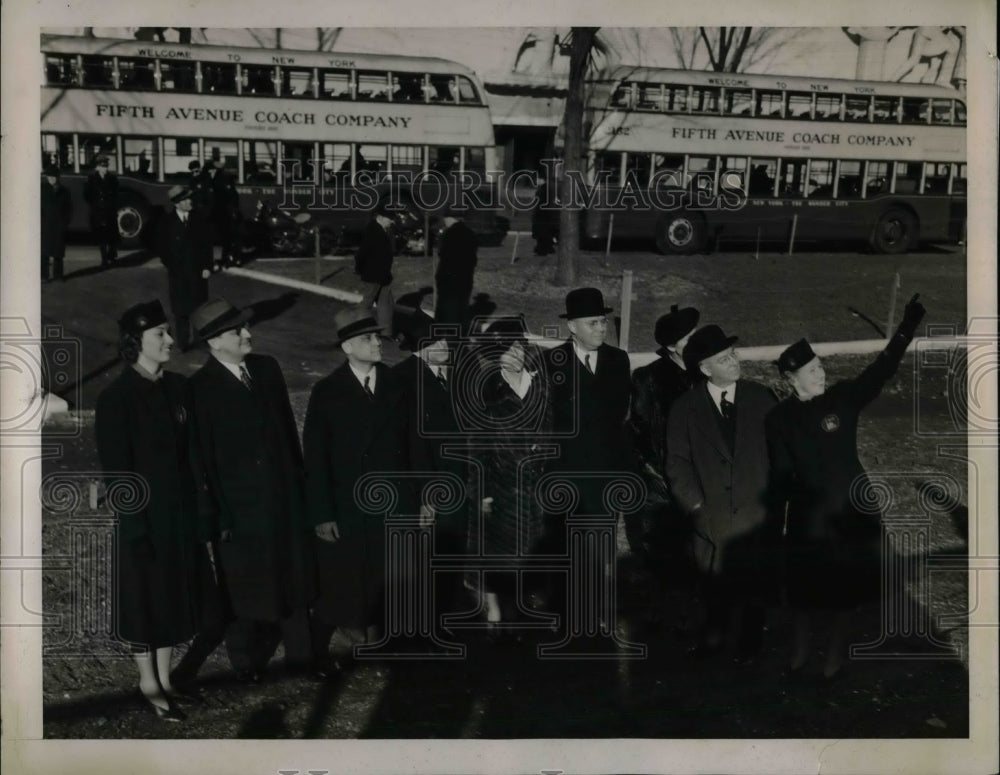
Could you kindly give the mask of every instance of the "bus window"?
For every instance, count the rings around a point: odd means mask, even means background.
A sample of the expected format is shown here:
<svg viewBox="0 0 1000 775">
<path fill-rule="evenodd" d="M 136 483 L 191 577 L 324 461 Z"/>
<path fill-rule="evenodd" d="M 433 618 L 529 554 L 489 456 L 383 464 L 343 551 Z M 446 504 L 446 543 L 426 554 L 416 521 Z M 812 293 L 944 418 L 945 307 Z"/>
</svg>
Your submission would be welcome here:
<svg viewBox="0 0 1000 775">
<path fill-rule="evenodd" d="M 118 61 L 119 77 L 119 88 L 137 90 L 152 90 L 156 89 L 155 80 L 155 61 L 143 59 L 119 57 Z"/>
<path fill-rule="evenodd" d="M 43 166 L 54 163 L 62 172 L 72 172 L 74 167 L 74 148 L 72 135 L 42 134 L 42 156 Z"/>
<path fill-rule="evenodd" d="M 952 193 L 959 195 L 966 195 L 967 191 L 967 165 L 963 163 L 953 165 L 954 169 L 954 175 L 952 183 Z"/>
<path fill-rule="evenodd" d="M 957 125 L 965 126 L 967 122 L 966 115 L 966 108 L 965 103 L 960 100 L 954 100 L 954 123 Z"/>
<path fill-rule="evenodd" d="M 160 88 L 165 91 L 192 92 L 197 91 L 196 68 L 194 62 L 179 62 L 160 60 Z"/>
<path fill-rule="evenodd" d="M 281 72 L 282 80 L 282 95 L 292 97 L 303 97 L 312 98 L 314 95 L 313 84 L 313 70 L 304 68 L 282 68 Z"/>
<path fill-rule="evenodd" d="M 321 97 L 329 99 L 352 99 L 352 89 L 351 72 L 344 70 L 322 70 L 320 76 Z"/>
<path fill-rule="evenodd" d="M 284 181 L 289 183 L 293 181 L 297 182 L 314 180 L 315 173 L 312 161 L 314 147 L 312 142 L 283 142 L 282 147 L 282 169 Z M 263 177 L 269 177 L 266 170 L 257 171 Z M 245 170 L 245 174 L 249 175 L 249 170 Z"/>
<path fill-rule="evenodd" d="M 202 63 L 202 92 L 217 94 L 235 94 L 237 90 L 236 77 L 236 64 Z"/>
<path fill-rule="evenodd" d="M 109 161 L 109 170 L 118 173 L 121 168 L 117 159 L 117 143 L 115 138 L 106 136 L 84 135 L 80 134 L 78 140 L 79 144 L 80 164 L 81 171 L 88 171 L 93 167 L 96 160 L 99 156 L 106 156 Z"/>
<path fill-rule="evenodd" d="M 927 99 L 923 98 L 904 97 L 902 101 L 902 123 L 907 124 L 924 124 L 928 123 L 929 117 L 929 104 Z"/>
<path fill-rule="evenodd" d="M 464 170 L 467 172 L 472 172 L 479 175 L 482 179 L 486 177 L 486 149 L 482 147 L 468 147 L 465 151 L 465 161 Z"/>
<path fill-rule="evenodd" d="M 806 179 L 805 175 L 806 171 L 806 160 L 790 159 L 784 162 L 782 166 L 781 176 L 780 193 L 783 196 L 794 197 L 799 197 L 803 196 L 807 190 Z"/>
<path fill-rule="evenodd" d="M 46 84 L 54 86 L 68 86 L 79 85 L 79 71 L 77 65 L 77 57 L 73 55 L 48 54 L 45 58 L 45 64 Z"/>
<path fill-rule="evenodd" d="M 425 102 L 425 94 L 423 90 L 423 85 L 424 77 L 421 75 L 409 74 L 394 74 L 394 89 L 392 97 L 393 101 L 400 101 L 421 102 Z"/>
<path fill-rule="evenodd" d="M 951 171 L 951 163 L 943 163 L 927 162 L 925 165 L 925 178 L 924 193 L 928 194 L 943 195 L 948 193 L 948 182 Z"/>
<path fill-rule="evenodd" d="M 873 118 L 875 122 L 883 122 L 894 123 L 898 122 L 899 98 L 893 97 L 877 97 L 874 98 L 874 105 Z"/>
<path fill-rule="evenodd" d="M 429 168 L 447 175 L 452 172 L 460 172 L 460 149 L 456 147 L 447 146 L 449 147 L 431 147 L 428 160 Z"/>
<path fill-rule="evenodd" d="M 807 119 L 811 118 L 812 108 L 812 94 L 806 93 L 789 93 L 786 116 L 790 118 Z"/>
<path fill-rule="evenodd" d="M 611 104 L 613 107 L 630 108 L 633 104 L 633 97 L 632 99 L 633 88 L 631 83 L 621 83 L 616 89 L 613 95 Z"/>
<path fill-rule="evenodd" d="M 725 114 L 741 116 L 750 116 L 752 105 L 752 91 L 741 89 L 728 89 L 726 92 L 725 107 Z"/>
<path fill-rule="evenodd" d="M 169 182 L 189 182 L 190 178 L 189 165 L 191 161 L 198 161 L 198 142 L 189 138 L 173 138 L 163 137 L 164 167 L 164 181 Z"/>
<path fill-rule="evenodd" d="M 809 166 L 809 177 L 806 188 L 806 196 L 813 198 L 831 198 L 833 194 L 834 171 L 835 163 L 831 160 L 820 160 L 812 159 Z"/>
<path fill-rule="evenodd" d="M 683 174 L 684 156 L 655 153 L 652 156 L 652 166 L 653 178 L 657 186 L 674 187 L 683 187 Z"/>
<path fill-rule="evenodd" d="M 653 110 L 658 111 L 662 110 L 662 91 L 660 85 L 656 84 L 639 84 L 638 89 L 638 108 L 645 110 Z"/>
<path fill-rule="evenodd" d="M 720 106 L 720 90 L 716 87 L 694 87 L 692 94 L 692 112 L 701 113 L 718 113 Z"/>
<path fill-rule="evenodd" d="M 368 72 L 358 71 L 358 99 L 383 100 L 388 100 L 390 85 L 388 79 L 388 73 L 384 72 Z"/>
<path fill-rule="evenodd" d="M 648 185 L 651 175 L 652 154 L 648 153 L 636 153 L 628 152 L 626 160 L 626 178 L 630 178 L 637 185 L 644 188 Z"/>
<path fill-rule="evenodd" d="M 841 115 L 842 95 L 833 96 L 823 95 L 816 95 L 815 118 L 821 120 L 840 120 Z"/>
<path fill-rule="evenodd" d="M 721 158 L 721 167 L 720 184 L 731 190 L 746 190 L 746 185 L 747 177 L 746 173 L 747 167 L 747 157 L 743 156 L 731 156 Z"/>
<path fill-rule="evenodd" d="M 860 197 L 861 191 L 862 169 L 862 161 L 849 160 L 851 161 L 840 161 L 837 185 L 837 197 L 841 199 L 848 199 Z"/>
<path fill-rule="evenodd" d="M 690 188 L 710 192 L 714 191 L 715 173 L 715 157 L 688 156 L 688 184 Z"/>
<path fill-rule="evenodd" d="M 688 112 L 688 86 L 667 86 L 665 94 L 666 104 L 666 110 L 673 112 Z"/>
<path fill-rule="evenodd" d="M 266 185 L 273 185 L 277 183 L 276 171 L 278 166 L 277 149 L 277 141 L 248 141 L 243 143 L 243 165 L 245 182 L 249 184 Z"/>
<path fill-rule="evenodd" d="M 106 56 L 85 56 L 81 57 L 83 62 L 83 86 L 99 88 L 114 88 L 113 76 L 114 70 L 113 58 Z"/>
<path fill-rule="evenodd" d="M 889 169 L 888 162 L 880 161 L 878 162 L 868 162 L 867 166 L 865 190 L 865 198 L 889 192 L 888 179 Z"/>
<path fill-rule="evenodd" d="M 212 138 L 204 140 L 205 156 L 205 165 L 214 164 L 219 160 L 224 161 L 223 168 L 235 177 L 238 171 L 239 164 L 238 153 L 238 142 L 234 140 L 220 140 Z"/>
<path fill-rule="evenodd" d="M 757 109 L 755 115 L 763 117 L 779 117 L 783 115 L 784 97 L 784 92 L 778 91 L 758 90 L 757 95 Z"/>
<path fill-rule="evenodd" d="M 618 152 L 598 151 L 594 157 L 594 166 L 595 180 L 601 180 L 598 176 L 604 174 L 606 180 L 609 185 L 620 185 L 621 166 L 622 154 Z"/>
<path fill-rule="evenodd" d="M 777 170 L 777 159 L 752 159 L 748 187 L 748 194 L 752 196 L 769 197 L 774 195 L 775 181 Z"/>
<path fill-rule="evenodd" d="M 409 172 L 415 175 L 423 170 L 423 147 L 416 145 L 393 145 L 391 148 L 391 157 L 392 169 L 394 173 L 405 172 Z"/>
<path fill-rule="evenodd" d="M 863 122 L 868 121 L 871 101 L 871 97 L 864 97 L 847 95 L 845 99 L 845 109 L 844 118 L 848 121 L 858 121 Z"/>
<path fill-rule="evenodd" d="M 321 150 L 323 160 L 324 180 L 328 183 L 334 180 L 346 180 L 350 178 L 351 170 L 351 146 L 347 143 L 322 143 Z"/>
<path fill-rule="evenodd" d="M 895 193 L 902 194 L 910 194 L 919 193 L 922 168 L 921 163 L 907 162 L 895 162 Z"/>
<path fill-rule="evenodd" d="M 242 94 L 270 96 L 275 96 L 275 69 L 269 66 L 251 65 L 243 65 L 241 74 L 242 88 Z"/>
<path fill-rule="evenodd" d="M 150 138 L 125 138 L 123 142 L 123 148 L 125 160 L 124 168 L 127 173 L 137 177 L 146 178 L 155 178 L 157 174 L 157 155 L 154 140 Z"/>
<path fill-rule="evenodd" d="M 466 104 L 480 104 L 481 101 L 474 86 L 470 80 L 463 76 L 458 76 L 457 81 L 459 102 Z"/>
<path fill-rule="evenodd" d="M 430 75 L 430 82 L 431 86 L 434 90 L 431 99 L 436 102 L 457 102 L 458 94 L 457 84 L 454 78 L 446 75 Z"/>
<path fill-rule="evenodd" d="M 932 101 L 932 109 L 931 122 L 935 124 L 945 124 L 949 125 L 953 123 L 953 101 L 949 99 L 945 99 L 937 98 Z"/>
</svg>

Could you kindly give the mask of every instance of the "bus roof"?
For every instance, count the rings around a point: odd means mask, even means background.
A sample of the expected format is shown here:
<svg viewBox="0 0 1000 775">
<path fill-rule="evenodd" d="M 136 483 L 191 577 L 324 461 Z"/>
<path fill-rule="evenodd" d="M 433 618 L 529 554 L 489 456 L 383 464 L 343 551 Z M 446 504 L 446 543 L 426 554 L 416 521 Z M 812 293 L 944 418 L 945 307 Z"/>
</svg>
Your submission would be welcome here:
<svg viewBox="0 0 1000 775">
<path fill-rule="evenodd" d="M 268 49 L 247 47 L 148 42 L 131 40 L 49 35 L 43 34 L 41 38 L 41 52 L 46 53 L 83 54 L 170 59 L 181 61 L 188 60 L 215 61 L 235 63 L 231 55 L 238 54 L 240 64 L 250 64 L 363 69 L 369 68 L 390 71 L 466 75 L 478 81 L 473 70 L 459 63 L 435 57 L 420 57 L 334 51 L 313 51 L 286 49 Z"/>
<path fill-rule="evenodd" d="M 732 73 L 647 67 L 635 65 L 621 65 L 607 69 L 590 81 L 604 83 L 616 83 L 622 81 L 631 81 L 745 88 L 759 88 L 791 91 L 872 94 L 879 95 L 952 98 L 962 98 L 961 93 L 949 87 L 927 84 L 873 81 L 780 75 L 776 74 Z"/>
</svg>

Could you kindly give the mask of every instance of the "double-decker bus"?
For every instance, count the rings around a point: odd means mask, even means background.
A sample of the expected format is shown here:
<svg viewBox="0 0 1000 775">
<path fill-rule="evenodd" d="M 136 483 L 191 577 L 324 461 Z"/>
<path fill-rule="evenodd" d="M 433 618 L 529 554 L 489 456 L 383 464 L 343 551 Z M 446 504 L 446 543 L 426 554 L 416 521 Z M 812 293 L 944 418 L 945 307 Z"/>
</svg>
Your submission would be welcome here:
<svg viewBox="0 0 1000 775">
<path fill-rule="evenodd" d="M 222 163 L 235 179 L 245 217 L 261 199 L 282 207 L 308 209 L 319 220 L 348 235 L 360 232 L 373 205 L 395 185 L 399 204 L 410 217 L 441 208 L 456 184 L 454 173 L 473 173 L 486 183 L 471 193 L 487 205 L 470 212 L 465 220 L 482 235 L 504 231 L 504 223 L 489 206 L 489 171 L 496 168 L 494 135 L 484 89 L 473 72 L 458 63 L 432 58 L 174 44 L 42 35 L 43 80 L 41 107 L 41 143 L 43 163 L 57 165 L 75 202 L 72 229 L 86 229 L 87 209 L 82 200 L 83 183 L 97 156 L 107 156 L 120 179 L 119 229 L 125 245 L 138 243 L 174 184 L 190 182 L 189 163 Z M 413 179 L 440 181 L 433 197 L 407 186 Z"/>
<path fill-rule="evenodd" d="M 930 85 L 619 67 L 590 82 L 586 110 L 588 182 L 603 189 L 602 206 L 588 206 L 583 225 L 585 237 L 605 238 L 609 228 L 619 237 L 653 237 L 663 253 L 688 253 L 702 250 L 716 240 L 787 240 L 794 234 L 796 240 L 865 240 L 878 252 L 899 253 L 915 247 L 918 240 L 943 241 L 959 238 L 964 224 L 967 177 L 965 104 L 956 90 Z"/>
</svg>

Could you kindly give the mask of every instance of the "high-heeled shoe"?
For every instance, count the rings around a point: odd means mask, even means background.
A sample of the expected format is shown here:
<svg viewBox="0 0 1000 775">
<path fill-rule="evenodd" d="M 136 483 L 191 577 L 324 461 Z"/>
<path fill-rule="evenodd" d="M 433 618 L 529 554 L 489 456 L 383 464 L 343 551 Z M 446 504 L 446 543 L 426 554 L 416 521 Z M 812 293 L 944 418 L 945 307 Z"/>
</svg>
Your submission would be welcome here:
<svg viewBox="0 0 1000 775">
<path fill-rule="evenodd" d="M 147 705 L 159 720 L 174 723 L 180 723 L 186 720 L 187 716 L 180 709 L 175 707 L 171 702 L 169 698 L 167 699 L 168 707 L 164 708 L 154 703 L 152 699 L 140 692 Z"/>
<path fill-rule="evenodd" d="M 185 691 L 175 687 L 169 690 L 164 690 L 169 702 L 185 705 L 202 705 L 205 701 L 203 697 L 195 691 Z"/>
</svg>

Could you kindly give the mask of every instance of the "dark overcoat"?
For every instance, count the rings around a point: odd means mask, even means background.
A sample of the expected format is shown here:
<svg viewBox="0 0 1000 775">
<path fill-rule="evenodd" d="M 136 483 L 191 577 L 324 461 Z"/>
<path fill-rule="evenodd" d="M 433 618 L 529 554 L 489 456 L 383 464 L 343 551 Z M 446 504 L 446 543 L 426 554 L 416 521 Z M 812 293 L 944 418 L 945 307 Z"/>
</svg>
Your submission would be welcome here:
<svg viewBox="0 0 1000 775">
<path fill-rule="evenodd" d="M 435 314 L 436 322 L 444 324 L 456 324 L 464 326 L 467 315 L 477 261 L 478 241 L 475 234 L 464 221 L 458 220 L 443 232 L 439 249 L 439 260 L 435 276 L 437 291 Z"/>
<path fill-rule="evenodd" d="M 72 218 L 72 203 L 68 189 L 61 185 L 51 186 L 47 181 L 43 180 L 41 186 L 40 206 L 41 212 L 41 255 L 49 257 L 64 258 L 66 245 L 65 236 L 66 230 Z"/>
<path fill-rule="evenodd" d="M 311 602 L 316 592 L 316 573 L 312 542 L 312 527 L 306 519 L 304 495 L 304 468 L 298 433 L 281 369 L 275 358 L 250 353 L 244 361 L 252 380 L 252 391 L 213 356 L 191 378 L 197 435 L 211 493 L 216 503 L 216 518 L 210 526 L 212 534 L 231 530 L 231 538 L 218 544 L 234 616 L 263 621 L 276 621 Z"/>
<path fill-rule="evenodd" d="M 763 418 L 777 402 L 770 390 L 754 382 L 740 380 L 736 383 L 735 404 L 735 435 L 732 450 L 723 435 L 717 411 L 704 381 L 674 401 L 668 420 L 667 474 L 672 496 L 685 511 L 692 514 L 695 531 L 695 558 L 701 571 L 726 576 L 733 581 L 763 581 L 775 569 L 765 565 L 776 559 L 778 552 L 776 530 L 780 533 L 780 522 L 775 526 L 767 495 L 769 468 Z"/>
<path fill-rule="evenodd" d="M 355 259 L 355 271 L 363 282 L 381 285 L 390 285 L 392 281 L 393 248 L 391 238 L 385 229 L 373 217 L 364 229 Z"/>
<path fill-rule="evenodd" d="M 767 445 L 771 458 L 773 491 L 781 507 L 787 504 L 788 593 L 791 603 L 811 607 L 846 608 L 877 596 L 879 588 L 881 525 L 878 507 L 864 508 L 862 504 L 871 503 L 868 476 L 858 457 L 857 436 L 859 412 L 879 394 L 886 381 L 895 373 L 909 338 L 896 336 L 885 351 L 856 378 L 839 382 L 820 395 L 804 402 L 794 395 L 784 400 L 766 416 Z"/>
<path fill-rule="evenodd" d="M 175 209 L 171 209 L 160 221 L 157 245 L 160 258 L 168 272 L 170 302 L 173 313 L 183 317 L 188 315 L 208 298 L 208 280 L 202 276 L 203 270 L 210 270 L 212 265 L 212 246 L 206 223 L 201 213 L 196 210 L 191 210 L 186 223 L 181 221 Z"/>
<path fill-rule="evenodd" d="M 117 222 L 117 213 L 119 202 L 119 183 L 117 175 L 109 171 L 103 177 L 95 170 L 88 177 L 84 187 L 84 198 L 89 207 L 90 228 L 96 240 L 104 244 L 117 244 L 120 238 Z"/>
<path fill-rule="evenodd" d="M 193 420 L 185 377 L 168 371 L 156 383 L 140 375 L 133 367 L 126 367 L 118 378 L 101 393 L 97 400 L 95 430 L 98 453 L 109 490 L 125 481 L 115 477 L 120 473 L 138 474 L 149 488 L 144 508 L 135 513 L 117 513 L 117 633 L 126 640 L 155 648 L 175 645 L 190 638 L 197 628 L 203 602 L 210 597 L 201 586 L 212 583 L 208 556 L 199 531 L 197 483 L 193 458 L 198 453 L 191 437 Z M 116 502 L 116 496 L 109 494 L 109 501 Z"/>
<path fill-rule="evenodd" d="M 692 382 L 690 374 L 666 355 L 645 366 L 636 369 L 632 375 L 632 398 L 629 422 L 632 432 L 636 451 L 642 463 L 650 465 L 656 473 L 666 476 L 667 425 L 670 409 L 674 401 L 690 389 Z"/>
<path fill-rule="evenodd" d="M 637 467 L 626 426 L 631 388 L 629 359 L 624 351 L 606 344 L 600 345 L 595 373 L 589 372 L 576 356 L 570 340 L 546 353 L 545 367 L 553 413 L 553 431 L 560 446 L 560 455 L 550 465 L 550 470 L 594 472 L 635 471 Z M 604 483 L 580 481 L 578 485 L 581 497 L 580 511 L 601 514 L 604 510 L 602 492 Z"/>
<path fill-rule="evenodd" d="M 308 406 L 303 438 L 307 477 L 307 496 L 309 519 L 312 525 L 335 521 L 341 538 L 332 544 L 316 538 L 321 593 L 314 608 L 317 617 L 336 626 L 365 626 L 380 623 L 385 571 L 385 515 L 367 513 L 356 504 L 355 484 L 366 473 L 381 472 L 400 492 L 394 513 L 414 515 L 419 509 L 409 482 L 392 474 L 410 471 L 407 404 L 403 392 L 385 365 L 378 364 L 374 399 L 368 396 L 346 362 L 314 386 Z"/>
</svg>

